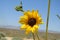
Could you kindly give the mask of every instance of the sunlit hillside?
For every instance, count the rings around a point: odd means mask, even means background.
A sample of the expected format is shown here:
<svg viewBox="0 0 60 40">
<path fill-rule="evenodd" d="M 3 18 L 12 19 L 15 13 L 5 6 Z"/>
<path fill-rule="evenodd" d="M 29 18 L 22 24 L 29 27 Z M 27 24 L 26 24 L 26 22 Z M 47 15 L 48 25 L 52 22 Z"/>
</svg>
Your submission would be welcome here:
<svg viewBox="0 0 60 40">
<path fill-rule="evenodd" d="M 25 38 L 32 39 L 32 35 L 31 34 L 27 35 L 24 34 L 24 31 L 21 31 L 16 29 L 12 29 L 0 28 L 0 33 L 2 33 L 6 36 L 4 37 L 16 37 L 24 39 L 24 38 L 27 39 Z M 48 33 L 48 39 L 51 40 L 60 40 L 60 33 L 58 33 L 52 32 L 54 33 Z M 39 32 L 40 39 L 45 39 L 45 32 L 41 31 L 42 32 Z M 37 39 L 37 38 L 36 37 L 36 39 Z"/>
</svg>

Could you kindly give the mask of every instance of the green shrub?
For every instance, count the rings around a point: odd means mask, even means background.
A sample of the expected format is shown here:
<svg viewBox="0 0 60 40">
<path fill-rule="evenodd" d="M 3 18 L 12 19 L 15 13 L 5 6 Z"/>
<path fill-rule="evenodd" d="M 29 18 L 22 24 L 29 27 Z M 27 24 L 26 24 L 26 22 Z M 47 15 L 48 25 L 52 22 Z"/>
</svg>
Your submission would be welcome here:
<svg viewBox="0 0 60 40">
<path fill-rule="evenodd" d="M 12 40 L 23 40 L 21 38 L 17 37 L 13 37 Z"/>
<path fill-rule="evenodd" d="M 0 39 L 3 37 L 5 37 L 5 34 L 4 33 L 0 33 Z"/>
<path fill-rule="evenodd" d="M 8 40 L 4 37 L 2 37 L 0 40 Z"/>
</svg>

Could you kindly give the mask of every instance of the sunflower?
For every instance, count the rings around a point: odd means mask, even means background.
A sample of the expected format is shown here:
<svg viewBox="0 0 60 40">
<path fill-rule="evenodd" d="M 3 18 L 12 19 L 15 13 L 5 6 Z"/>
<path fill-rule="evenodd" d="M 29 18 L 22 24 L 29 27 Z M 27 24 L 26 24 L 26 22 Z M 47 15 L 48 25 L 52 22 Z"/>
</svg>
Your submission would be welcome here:
<svg viewBox="0 0 60 40">
<path fill-rule="evenodd" d="M 39 26 L 39 24 L 42 24 L 43 22 L 41 16 L 38 15 L 38 10 L 34 10 L 30 11 L 29 10 L 25 12 L 24 11 L 24 16 L 21 16 L 19 22 L 19 23 L 23 24 L 21 27 L 21 29 L 25 29 L 26 30 L 26 34 L 28 34 L 30 32 L 34 33 L 35 32 L 38 30 Z"/>
</svg>

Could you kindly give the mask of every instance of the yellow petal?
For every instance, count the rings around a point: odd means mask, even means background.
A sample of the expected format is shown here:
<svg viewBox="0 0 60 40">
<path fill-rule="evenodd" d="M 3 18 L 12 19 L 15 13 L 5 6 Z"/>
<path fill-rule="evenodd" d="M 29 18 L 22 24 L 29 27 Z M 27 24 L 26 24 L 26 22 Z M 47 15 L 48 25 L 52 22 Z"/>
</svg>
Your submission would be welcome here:
<svg viewBox="0 0 60 40">
<path fill-rule="evenodd" d="M 38 11 L 36 10 L 37 11 L 32 10 L 33 18 L 37 18 L 38 14 Z"/>
<path fill-rule="evenodd" d="M 23 24 L 20 29 L 26 29 L 28 26 L 25 24 Z"/>
<path fill-rule="evenodd" d="M 35 33 L 38 29 L 38 25 L 34 25 L 32 29 L 32 33 Z"/>
<path fill-rule="evenodd" d="M 41 17 L 39 17 L 35 20 L 37 20 L 37 24 L 41 24 L 43 22 Z"/>
<path fill-rule="evenodd" d="M 39 25 L 37 25 L 32 26 L 36 29 L 40 28 L 37 26 Z"/>
<path fill-rule="evenodd" d="M 28 16 L 24 15 L 25 16 L 21 16 L 19 22 L 19 23 L 26 24 L 28 21 Z"/>
<path fill-rule="evenodd" d="M 31 27 L 29 25 L 28 28 L 26 30 L 26 34 L 30 33 L 31 31 Z"/>
<path fill-rule="evenodd" d="M 36 30 L 34 27 L 33 27 L 31 30 L 33 34 Z"/>
<path fill-rule="evenodd" d="M 26 15 L 30 18 L 32 18 L 32 14 L 29 10 L 23 14 Z"/>
<path fill-rule="evenodd" d="M 41 23 L 40 21 L 40 24 L 44 24 L 43 20 Z"/>
</svg>

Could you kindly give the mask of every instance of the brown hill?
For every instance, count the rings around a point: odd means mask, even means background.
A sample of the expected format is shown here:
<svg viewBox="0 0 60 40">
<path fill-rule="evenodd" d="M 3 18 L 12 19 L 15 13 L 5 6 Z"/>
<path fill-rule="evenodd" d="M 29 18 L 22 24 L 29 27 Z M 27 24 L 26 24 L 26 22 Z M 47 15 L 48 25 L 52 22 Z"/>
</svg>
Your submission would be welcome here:
<svg viewBox="0 0 60 40">
<path fill-rule="evenodd" d="M 12 29 L 0 28 L 0 33 L 4 33 L 6 35 L 4 36 L 13 37 L 18 37 L 25 38 L 23 37 L 31 38 L 33 36 L 31 34 L 27 35 L 25 35 L 24 31 L 16 30 L 18 29 Z M 56 40 L 60 39 L 60 33 L 48 33 L 48 36 L 49 40 Z M 45 32 L 39 32 L 39 36 L 44 39 L 45 39 Z"/>
</svg>

